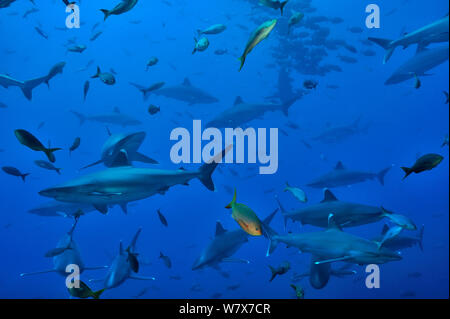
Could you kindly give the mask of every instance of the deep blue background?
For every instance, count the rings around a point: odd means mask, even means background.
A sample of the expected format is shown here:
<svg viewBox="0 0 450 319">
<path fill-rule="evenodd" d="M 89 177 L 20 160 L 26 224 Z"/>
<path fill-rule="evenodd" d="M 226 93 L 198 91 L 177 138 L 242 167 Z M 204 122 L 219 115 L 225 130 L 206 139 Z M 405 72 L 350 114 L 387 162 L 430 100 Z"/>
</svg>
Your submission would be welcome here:
<svg viewBox="0 0 450 319">
<path fill-rule="evenodd" d="M 334 190 L 337 197 L 344 200 L 383 206 L 414 219 L 417 225 L 425 224 L 424 251 L 414 248 L 404 251 L 402 261 L 381 266 L 381 288 L 370 290 L 354 278 L 332 279 L 324 290 L 314 290 L 306 279 L 299 283 L 305 288 L 306 298 L 400 298 L 403 293 L 412 291 L 420 298 L 449 298 L 448 148 L 439 148 L 448 129 L 448 105 L 444 104 L 443 90 L 448 90 L 448 62 L 431 71 L 434 75 L 422 79 L 422 88 L 415 90 L 411 81 L 386 88 L 383 83 L 396 67 L 414 55 L 415 47 L 397 50 L 387 65 L 382 65 L 383 49 L 373 47 L 378 56 L 368 57 L 357 54 L 359 62 L 354 65 L 340 63 L 336 57 L 338 51 L 329 52 L 328 62 L 341 65 L 345 72 L 319 77 L 292 74 L 297 88 L 306 79 L 317 79 L 319 88 L 296 103 L 290 110 L 289 120 L 301 126 L 299 131 L 286 129 L 290 136 L 280 135 L 279 157 L 280 162 L 278 174 L 247 179 L 233 176 L 225 166 L 212 176 L 218 191 L 210 193 L 196 180 L 189 187 L 177 186 L 166 193 L 130 205 L 128 216 L 115 207 L 107 217 L 95 212 L 80 220 L 75 236 L 87 266 L 109 265 L 110 257 L 118 252 L 120 239 L 128 243 L 138 227 L 144 227 L 137 249 L 152 264 L 144 267 L 141 274 L 157 276 L 156 282 L 128 281 L 118 288 L 104 293 L 103 298 L 130 298 L 146 287 L 151 287 L 143 298 L 208 298 L 219 292 L 225 298 L 293 298 L 293 290 L 289 287 L 291 274 L 307 270 L 310 256 L 298 254 L 294 249 L 278 248 L 270 258 L 265 257 L 267 240 L 253 237 L 235 256 L 251 260 L 251 264 L 223 264 L 222 268 L 230 273 L 230 279 L 223 278 L 214 268 L 193 272 L 190 266 L 214 234 L 216 220 L 221 220 L 225 228 L 235 230 L 238 226 L 224 207 L 232 198 L 223 186 L 237 188 L 238 201 L 247 204 L 263 218 L 277 206 L 272 194 L 263 191 L 274 188 L 288 208 L 301 207 L 289 194 L 282 192 L 285 181 L 301 187 L 316 176 L 329 171 L 339 159 L 348 167 L 376 172 L 388 165 L 395 165 L 387 176 L 384 188 L 374 181 Z M 113 132 L 144 130 L 148 136 L 140 151 L 159 160 L 162 168 L 177 168 L 170 161 L 170 130 L 176 126 L 174 119 L 189 129 L 193 120 L 174 112 L 188 112 L 206 121 L 218 112 L 231 106 L 237 94 L 249 101 L 260 102 L 275 91 L 278 72 L 264 65 L 275 62 L 270 53 L 278 46 L 277 30 L 248 56 L 243 72 L 237 73 L 239 57 L 250 33 L 235 27 L 239 23 L 254 29 L 257 25 L 249 19 L 254 16 L 259 21 L 280 16 L 278 11 L 251 11 L 252 5 L 245 1 L 230 0 L 204 1 L 169 0 L 172 6 L 156 1 L 140 1 L 132 11 L 120 16 L 111 16 L 105 23 L 99 8 L 112 8 L 117 1 L 81 1 L 81 19 L 84 24 L 79 30 L 57 31 L 54 26 L 64 27 L 66 14 L 61 1 L 35 0 L 40 11 L 22 19 L 23 13 L 32 6 L 28 1 L 18 1 L 0 12 L 0 73 L 9 74 L 19 79 L 27 79 L 46 74 L 52 65 L 60 61 L 67 61 L 65 71 L 50 82 L 50 91 L 43 85 L 34 90 L 32 102 L 27 101 L 18 88 L 0 89 L 0 101 L 10 106 L 0 110 L 0 165 L 13 166 L 31 174 L 26 183 L 5 174 L 0 173 L 0 298 L 69 298 L 63 277 L 53 273 L 21 279 L 18 273 L 52 268 L 52 261 L 42 257 L 70 227 L 72 220 L 29 215 L 29 209 L 47 200 L 38 195 L 39 190 L 78 176 L 80 167 L 98 159 L 101 146 L 107 137 L 104 126 L 90 122 L 80 127 L 78 121 L 68 110 L 73 109 L 86 114 L 109 113 L 116 105 L 123 112 L 141 119 L 145 124 L 138 128 L 109 127 Z M 397 38 L 402 30 L 412 31 L 445 15 L 448 11 L 448 1 L 376 0 L 384 13 L 398 7 L 394 14 L 382 17 L 380 30 L 365 30 L 363 34 L 351 34 L 346 28 L 354 26 L 364 27 L 366 1 L 315 1 L 311 4 L 318 9 L 313 15 L 341 17 L 346 21 L 339 25 L 330 25 L 333 37 L 347 40 L 359 49 L 364 47 L 357 41 L 368 36 Z M 160 96 L 143 103 L 141 94 L 127 82 L 131 81 L 146 84 L 164 80 L 168 85 L 181 83 L 187 75 L 195 86 L 203 88 L 220 99 L 219 104 L 190 106 Z M 44 158 L 19 144 L 12 131 L 18 128 L 24 128 L 36 134 L 41 140 L 66 149 L 56 153 L 58 167 L 63 167 L 62 176 L 37 168 L 32 161 Z M 368 132 L 335 145 L 312 143 L 313 150 L 306 149 L 300 141 L 320 134 L 329 124 L 337 126 L 352 123 L 360 115 L 363 123 L 372 123 Z M 403 182 L 400 166 L 412 165 L 418 154 L 439 153 L 446 157 L 442 164 L 431 172 L 411 176 Z M 192 55 L 194 30 L 222 22 L 229 27 L 223 34 L 209 37 L 212 46 L 205 52 Z M 106 71 L 112 67 L 118 72 L 116 85 L 111 88 L 93 79 L 86 103 L 82 99 L 83 82 L 94 73 L 96 64 Z M 252 123 L 253 127 L 283 127 L 288 120 L 280 113 L 274 113 Z M 293 270 L 269 284 L 270 272 L 267 265 L 275 265 L 290 259 Z M 82 54 L 66 53 L 65 42 L 75 36 L 89 48 Z M 369 238 L 378 234 L 384 223 L 345 230 Z M 306 188 L 310 204 L 322 199 L 322 190 Z M 97 21 L 104 32 L 95 42 L 90 42 L 91 28 Z M 173 268 L 169 271 L 158 258 L 160 250 L 172 258 Z M 67 149 L 77 135 L 81 137 L 81 147 L 69 157 Z M 162 226 L 155 213 L 159 207 L 170 222 L 168 229 Z M 150 102 L 161 107 L 160 113 L 150 118 L 146 108 Z M 256 166 L 243 166 L 234 168 L 244 177 L 255 171 Z M 49 35 L 49 41 L 40 37 L 34 29 L 38 22 Z M 145 64 L 152 55 L 161 61 L 145 73 Z M 82 278 L 103 278 L 104 271 L 85 272 Z M 318 228 L 290 225 L 293 231 L 312 231 Z M 213 50 L 227 48 L 231 54 L 222 56 L 213 55 Z M 282 233 L 282 218 L 278 215 L 272 225 Z M 88 71 L 78 72 L 91 58 L 96 60 Z M 410 272 L 422 272 L 421 278 L 408 278 Z M 237 291 L 225 290 L 231 284 L 241 284 Z M 339 90 L 326 89 L 327 84 L 339 84 Z M 201 293 L 189 289 L 197 283 L 202 287 Z M 182 281 L 169 280 L 169 275 L 181 275 Z M 43 121 L 47 124 L 38 132 L 37 125 Z M 363 267 L 356 267 L 360 276 L 364 271 Z M 16 51 L 12 54 L 4 53 L 5 49 Z M 351 55 L 341 49 L 340 54 Z"/>
</svg>

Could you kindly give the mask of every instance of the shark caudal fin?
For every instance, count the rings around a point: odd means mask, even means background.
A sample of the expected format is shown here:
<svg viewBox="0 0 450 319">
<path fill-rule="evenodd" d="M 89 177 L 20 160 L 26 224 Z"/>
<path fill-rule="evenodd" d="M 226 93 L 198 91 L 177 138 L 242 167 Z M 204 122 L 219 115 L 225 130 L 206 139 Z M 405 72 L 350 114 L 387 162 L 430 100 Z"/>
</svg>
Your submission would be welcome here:
<svg viewBox="0 0 450 319">
<path fill-rule="evenodd" d="M 100 9 L 100 10 L 104 15 L 104 22 L 110 15 L 110 11 L 106 9 Z"/>
<path fill-rule="evenodd" d="M 48 76 L 43 76 L 45 77 L 42 77 L 30 80 L 24 82 L 24 84 L 20 87 L 24 95 L 28 100 L 32 100 L 32 90 L 38 86 L 46 81 L 47 77 Z"/>
<path fill-rule="evenodd" d="M 404 171 L 405 175 L 402 179 L 403 180 L 407 178 L 412 172 L 412 170 L 410 168 L 406 167 L 402 167 L 400 168 Z"/>
<path fill-rule="evenodd" d="M 283 216 L 284 222 L 284 228 L 286 231 L 288 217 L 285 215 L 288 213 L 282 205 L 278 197 L 279 196 L 275 196 L 275 200 L 277 201 L 278 205 Z"/>
<path fill-rule="evenodd" d="M 71 113 L 75 115 L 79 120 L 80 124 L 80 126 L 84 124 L 86 120 L 86 116 L 80 113 L 73 110 L 71 110 Z"/>
<path fill-rule="evenodd" d="M 262 221 L 261 222 L 262 233 L 264 237 L 270 239 L 270 236 L 276 235 L 276 232 L 269 226 L 273 218 L 278 211 L 278 208 L 277 208 L 268 216 Z"/>
<path fill-rule="evenodd" d="M 422 245 L 424 230 L 424 225 L 422 225 L 419 232 L 419 239 L 418 244 L 421 251 L 423 251 L 423 243 Z"/>
<path fill-rule="evenodd" d="M 392 40 L 388 39 L 379 38 L 369 37 L 368 40 L 380 46 L 386 50 L 385 56 L 384 57 L 383 64 L 386 64 L 392 55 L 395 49 L 395 46 L 392 46 Z"/>
<path fill-rule="evenodd" d="M 386 168 L 380 171 L 377 175 L 377 179 L 379 180 L 380 184 L 384 186 L 384 178 L 387 173 L 391 168 L 392 167 L 387 167 L 389 168 Z"/>
<path fill-rule="evenodd" d="M 282 107 L 282 111 L 285 116 L 288 116 L 288 111 L 291 106 L 299 99 L 299 97 L 295 97 L 291 99 L 290 99 L 285 102 L 283 102 Z"/>
<path fill-rule="evenodd" d="M 275 269 L 271 266 L 270 265 L 268 266 L 271 272 L 271 279 L 270 277 L 269 282 L 272 282 L 275 277 L 277 276 L 277 272 L 276 269 Z"/>
<path fill-rule="evenodd" d="M 137 241 L 142 230 L 142 228 L 139 228 L 132 240 L 129 246 L 128 245 L 127 251 L 133 252 L 135 248 L 136 244 Z"/>
<path fill-rule="evenodd" d="M 274 211 L 271 215 L 268 216 L 262 224 L 262 230 L 264 237 L 268 238 L 269 240 L 269 244 L 266 256 L 270 256 L 275 249 L 278 244 L 278 235 L 269 225 L 270 222 L 273 217 L 272 215 L 273 215 L 278 211 Z M 268 219 L 268 222 L 265 221 Z"/>
<path fill-rule="evenodd" d="M 282 15 L 283 17 L 283 13 L 285 5 L 290 1 L 288 0 L 280 4 L 281 17 Z"/>
<path fill-rule="evenodd" d="M 225 156 L 228 151 L 233 147 L 233 144 L 232 144 L 228 146 L 219 154 L 218 154 L 209 161 L 201 166 L 198 172 L 198 176 L 197 177 L 200 181 L 208 190 L 212 191 L 216 190 L 212 179 L 212 174 L 218 165 L 222 160 Z"/>
</svg>

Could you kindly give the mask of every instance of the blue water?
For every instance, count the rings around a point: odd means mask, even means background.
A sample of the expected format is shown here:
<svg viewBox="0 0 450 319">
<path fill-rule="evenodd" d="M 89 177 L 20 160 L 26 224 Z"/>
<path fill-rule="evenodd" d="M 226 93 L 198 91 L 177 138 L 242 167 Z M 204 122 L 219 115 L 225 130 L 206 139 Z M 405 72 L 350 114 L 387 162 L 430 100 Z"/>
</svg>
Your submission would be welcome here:
<svg viewBox="0 0 450 319">
<path fill-rule="evenodd" d="M 238 202 L 248 204 L 262 219 L 277 207 L 275 193 L 289 210 L 319 202 L 323 197 L 323 190 L 304 187 L 312 179 L 331 170 L 339 160 L 348 168 L 377 172 L 388 165 L 394 165 L 386 177 L 385 187 L 374 180 L 332 190 L 339 199 L 384 207 L 412 218 L 417 225 L 425 225 L 423 252 L 416 246 L 402 251 L 403 260 L 381 265 L 381 288 L 366 289 L 364 267 L 353 266 L 358 273 L 353 277 L 333 278 L 323 290 L 313 289 L 306 278 L 297 283 L 305 289 L 305 298 L 449 298 L 449 219 L 448 146 L 441 148 L 444 137 L 449 131 L 448 110 L 442 90 L 448 91 L 448 61 L 432 70 L 432 76 L 421 78 L 422 88 L 414 89 L 414 79 L 390 87 L 383 84 L 397 67 L 415 54 L 415 46 L 397 50 L 386 65 L 382 64 L 383 50 L 376 46 L 369 47 L 377 56 L 367 57 L 359 52 L 366 48 L 358 41 L 369 36 L 395 38 L 441 18 L 448 12 L 448 1 L 376 0 L 381 9 L 381 29 L 367 30 L 364 25 L 366 1 L 311 1 L 316 12 L 305 13 L 305 19 L 314 16 L 339 17 L 345 21 L 340 24 L 320 23 L 331 30 L 330 38 L 343 40 L 359 49 L 356 55 L 342 49 L 329 52 L 322 62 L 340 65 L 344 72 L 331 72 L 323 76 L 297 73 L 294 66 L 302 60 L 293 61 L 293 86 L 300 89 L 304 80 L 315 79 L 320 85 L 292 106 L 288 118 L 278 111 L 248 124 L 253 127 L 279 127 L 289 134 L 279 134 L 279 169 L 275 175 L 255 175 L 258 164 L 222 165 L 213 175 L 216 191 L 210 192 L 196 180 L 188 186 L 175 186 L 164 195 L 157 195 L 131 204 L 127 216 L 116 206 L 105 216 L 95 211 L 81 218 L 74 235 L 86 266 L 108 265 L 119 250 L 119 241 L 127 245 L 138 228 L 144 228 L 136 248 L 146 263 L 141 266 L 140 275 L 157 277 L 154 282 L 129 280 L 117 288 L 106 291 L 101 298 L 131 298 L 148 288 L 140 298 L 210 298 L 214 295 L 223 298 L 295 298 L 290 286 L 292 274 L 309 270 L 310 254 L 300 254 L 293 248 L 278 247 L 272 256 L 266 257 L 267 239 L 253 237 L 233 257 L 250 260 L 250 264 L 222 263 L 221 270 L 230 274 L 227 279 L 213 268 L 191 271 L 192 264 L 214 235 L 216 221 L 220 220 L 226 229 L 233 230 L 239 227 L 224 207 L 233 197 L 224 187 L 237 188 Z M 282 17 L 273 9 L 253 9 L 255 1 L 204 1 L 168 0 L 171 6 L 161 1 L 141 1 L 129 12 L 104 20 L 99 8 L 112 8 L 117 1 L 84 1 L 80 4 L 82 28 L 62 31 L 67 13 L 61 1 L 35 1 L 39 11 L 22 18 L 23 13 L 33 6 L 29 1 L 22 0 L 0 10 L 0 72 L 25 81 L 43 75 L 57 62 L 67 61 L 64 72 L 51 80 L 49 90 L 45 84 L 33 90 L 33 101 L 26 100 L 19 88 L 0 89 L 0 101 L 9 107 L 0 109 L 0 165 L 16 167 L 31 174 L 24 184 L 20 179 L 1 172 L 0 231 L 0 298 L 70 298 L 61 275 L 53 273 L 20 278 L 19 273 L 52 269 L 52 260 L 43 256 L 70 229 L 73 219 L 30 215 L 28 210 L 49 200 L 37 194 L 40 190 L 80 176 L 79 168 L 99 159 L 101 147 L 108 136 L 104 124 L 88 122 L 81 126 L 69 110 L 90 114 L 109 113 L 115 107 L 145 123 L 137 127 L 108 126 L 112 133 L 146 131 L 147 138 L 139 151 L 160 161 L 159 168 L 174 169 L 180 167 L 170 162 L 169 151 L 174 142 L 169 140 L 170 131 L 177 126 L 192 127 L 192 120 L 185 112 L 205 121 L 229 107 L 238 95 L 250 102 L 260 102 L 277 91 L 278 62 L 272 55 L 283 41 L 287 17 L 300 1 L 290 0 Z M 145 84 L 163 81 L 168 85 L 180 84 L 185 77 L 220 100 L 217 104 L 193 105 L 153 95 L 147 103 L 129 81 Z M 65 149 L 55 153 L 62 175 L 39 168 L 32 161 L 46 157 L 19 144 L 13 133 L 18 127 L 30 131 L 44 143 Z M 330 127 L 348 125 L 361 116 L 362 123 L 370 124 L 368 131 L 334 144 L 326 144 L 310 140 Z M 273 33 L 249 54 L 243 70 L 238 73 L 239 57 L 252 30 L 265 20 L 279 18 L 279 22 Z M 427 153 L 439 153 L 446 158 L 436 169 L 403 179 L 402 166 L 412 165 L 417 157 Z M 211 43 L 208 50 L 192 55 L 195 31 L 216 23 L 228 25 L 223 34 L 208 36 Z M 112 67 L 117 73 L 115 86 L 107 86 L 93 78 L 87 100 L 83 103 L 83 84 L 95 71 L 97 64 L 106 72 Z M 382 222 L 344 230 L 366 238 L 377 236 L 383 226 Z M 300 203 L 283 190 L 286 181 L 305 190 L 309 200 L 307 204 Z M 291 271 L 269 283 L 270 273 L 268 265 L 277 266 L 285 260 L 291 261 Z M 81 54 L 68 52 L 64 44 L 73 36 L 88 49 Z M 317 227 L 289 223 L 288 230 L 295 232 L 320 231 Z M 83 272 L 82 280 L 105 278 L 106 271 L 99 270 Z M 89 41 L 92 26 L 99 21 L 102 34 L 96 41 Z M 68 149 L 76 136 L 81 137 L 81 146 L 69 157 Z M 160 251 L 171 258 L 174 267 L 168 270 L 159 258 Z M 146 73 L 145 65 L 150 56 L 157 56 L 160 62 Z M 355 57 L 359 63 L 347 64 L 337 59 L 338 54 Z M 284 233 L 282 217 L 277 215 L 271 227 Z M 160 106 L 161 112 L 151 117 L 146 111 L 150 103 Z M 156 212 L 159 207 L 167 219 L 170 227 L 161 225 Z M 39 24 L 48 35 L 48 40 L 41 37 L 33 28 Z M 363 34 L 350 33 L 348 27 L 363 27 Z M 221 56 L 213 54 L 216 49 L 228 49 L 228 54 Z M 287 127 L 288 120 L 299 125 L 298 131 Z M 85 71 L 77 71 L 93 59 L 94 63 Z M 94 289 L 101 289 L 102 283 L 88 283 Z M 338 90 L 326 89 L 329 84 L 339 85 Z M 308 141 L 313 149 L 306 148 L 300 140 Z M 422 273 L 417 279 L 407 275 L 415 272 Z M 195 169 L 197 165 L 182 164 L 187 169 Z M 231 285 L 241 285 L 237 290 L 226 289 Z M 97 165 L 90 172 L 105 169 Z M 168 276 L 180 276 L 182 280 L 173 280 Z M 250 30 L 242 30 L 237 25 L 247 26 Z"/>
</svg>

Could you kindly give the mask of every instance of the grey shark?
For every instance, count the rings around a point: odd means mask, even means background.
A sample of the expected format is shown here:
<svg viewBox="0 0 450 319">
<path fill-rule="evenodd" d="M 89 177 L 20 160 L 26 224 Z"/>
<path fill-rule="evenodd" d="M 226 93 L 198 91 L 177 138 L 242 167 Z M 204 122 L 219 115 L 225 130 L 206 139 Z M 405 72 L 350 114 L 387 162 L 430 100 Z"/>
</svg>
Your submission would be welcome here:
<svg viewBox="0 0 450 319">
<path fill-rule="evenodd" d="M 139 147 L 141 146 L 146 136 L 146 132 L 138 132 L 129 134 L 121 133 L 111 135 L 103 146 L 100 160 L 84 167 L 83 168 L 91 167 L 101 163 L 108 167 L 131 166 L 133 161 L 137 161 L 150 164 L 158 164 L 157 161 L 138 152 Z"/>
<path fill-rule="evenodd" d="M 423 250 L 422 240 L 423 241 L 424 226 L 422 224 L 421 229 L 413 233 L 406 234 L 402 233 L 383 242 L 383 247 L 398 251 L 401 250 L 412 247 L 417 245 L 422 252 Z M 374 238 L 373 237 L 373 241 L 379 242 L 383 239 L 384 235 L 388 232 L 390 228 L 385 224 L 382 231 L 381 235 Z"/>
<path fill-rule="evenodd" d="M 347 264 L 340 268 L 332 268 L 330 263 L 316 264 L 317 261 L 321 262 L 321 258 L 313 255 L 311 258 L 311 263 L 309 272 L 299 274 L 292 278 L 293 281 L 298 281 L 305 277 L 309 277 L 309 281 L 312 287 L 316 289 L 321 289 L 325 287 L 328 283 L 331 276 L 342 278 L 346 276 L 350 276 L 356 274 L 356 271 L 348 269 Z"/>
<path fill-rule="evenodd" d="M 179 85 L 164 87 L 158 90 L 152 91 L 151 93 L 159 96 L 163 96 L 168 98 L 186 102 L 190 105 L 199 104 L 211 104 L 219 102 L 219 100 L 213 96 L 201 89 L 193 86 L 188 78 L 185 78 L 184 82 Z"/>
<path fill-rule="evenodd" d="M 337 199 L 333 193 L 327 189 L 324 193 L 324 199 L 319 203 L 311 205 L 305 208 L 289 212 L 285 210 L 277 197 L 278 203 L 286 224 L 287 219 L 291 219 L 294 221 L 299 221 L 303 225 L 311 225 L 326 228 L 328 225 L 328 218 L 330 213 L 333 212 L 335 222 L 341 227 L 354 227 L 376 222 L 384 218 L 388 218 L 391 222 L 396 223 L 400 220 L 405 220 L 406 217 L 392 213 L 382 207 L 378 207 L 355 203 L 341 201 Z"/>
<path fill-rule="evenodd" d="M 100 123 L 107 124 L 119 125 L 123 127 L 130 126 L 137 126 L 142 124 L 142 122 L 130 116 L 121 113 L 119 109 L 115 108 L 113 113 L 107 114 L 94 115 L 88 116 L 72 110 L 71 111 L 79 120 L 81 125 L 87 121 L 91 121 Z"/>
<path fill-rule="evenodd" d="M 334 169 L 330 172 L 323 175 L 307 184 L 309 186 L 315 188 L 332 188 L 350 185 L 363 182 L 367 180 L 378 179 L 381 185 L 384 185 L 384 177 L 391 167 L 386 168 L 378 173 L 374 173 L 361 171 L 355 171 L 347 169 L 343 166 L 342 162 L 339 161 Z"/>
<path fill-rule="evenodd" d="M 241 97 L 237 97 L 233 106 L 218 115 L 207 124 L 208 127 L 224 128 L 229 127 L 234 128 L 239 127 L 251 121 L 262 117 L 267 112 L 281 111 L 284 115 L 288 116 L 288 109 L 299 99 L 296 97 L 282 104 L 269 103 L 263 104 L 252 104 L 244 102 Z"/>
<path fill-rule="evenodd" d="M 268 235 L 270 242 L 267 255 L 271 254 L 279 243 L 284 243 L 291 247 L 297 247 L 301 252 L 310 253 L 320 259 L 313 263 L 317 265 L 341 261 L 360 265 L 373 264 L 380 264 L 403 259 L 400 255 L 394 251 L 384 247 L 380 247 L 374 242 L 345 232 L 335 223 L 333 214 L 329 214 L 329 224 L 327 229 L 323 231 L 283 235 L 279 235 L 269 227 L 266 226 L 266 232 Z"/>
<path fill-rule="evenodd" d="M 212 267 L 218 269 L 220 263 L 225 262 L 239 262 L 248 263 L 248 261 L 229 258 L 234 254 L 247 242 L 249 235 L 241 229 L 230 231 L 225 230 L 220 222 L 216 222 L 216 228 L 215 237 L 202 252 L 200 256 L 196 260 L 192 266 L 192 270 L 196 270 L 207 267 Z M 262 224 L 269 225 L 277 211 L 277 209 L 262 221 Z"/>
<path fill-rule="evenodd" d="M 70 274 L 66 271 L 67 265 L 77 265 L 79 268 L 80 274 L 85 270 L 90 270 L 105 269 L 105 266 L 99 267 L 94 267 L 86 268 L 82 260 L 80 252 L 77 244 L 73 239 L 73 233 L 77 224 L 78 219 L 75 219 L 75 222 L 68 233 L 67 233 L 61 238 L 56 247 L 56 248 L 50 251 L 45 256 L 53 258 L 53 269 L 48 270 L 29 273 L 23 273 L 19 275 L 22 277 L 33 275 L 54 272 L 66 277 Z"/>
<path fill-rule="evenodd" d="M 119 253 L 115 258 L 110 266 L 106 277 L 104 281 L 104 285 L 105 289 L 109 289 L 114 288 L 124 283 L 127 279 L 146 280 L 155 280 L 155 277 L 145 277 L 137 276 L 136 274 L 139 270 L 139 263 L 137 260 L 137 254 L 135 250 L 136 243 L 142 229 L 139 229 L 133 238 L 130 244 L 127 249 L 123 249 L 122 242 L 120 242 Z"/>
<path fill-rule="evenodd" d="M 15 79 L 8 75 L 0 74 L 0 85 L 6 88 L 13 86 L 19 87 L 22 91 L 24 95 L 28 100 L 32 100 L 32 90 L 45 82 L 49 87 L 49 82 L 52 78 L 58 74 L 61 74 L 66 63 L 64 62 L 59 62 L 53 66 L 50 70 L 47 75 L 26 81 L 22 81 Z"/>
<path fill-rule="evenodd" d="M 420 51 L 412 58 L 402 65 L 386 80 L 385 85 L 397 84 L 416 77 L 425 76 L 430 75 L 426 73 L 426 72 L 436 67 L 445 62 L 449 59 L 449 44 L 429 49 L 424 49 Z"/>
<path fill-rule="evenodd" d="M 94 206 L 87 204 L 75 203 L 71 203 L 55 201 L 49 201 L 29 210 L 28 213 L 36 215 L 46 217 L 67 217 L 71 218 L 79 214 L 80 209 L 84 214 L 91 212 L 95 210 Z"/>
<path fill-rule="evenodd" d="M 449 42 L 449 16 L 448 15 L 411 33 L 406 33 L 402 38 L 395 40 L 368 37 L 368 39 L 384 48 L 386 52 L 383 63 L 386 63 L 390 58 L 397 47 L 403 47 L 404 49 L 411 45 L 418 44 L 418 52 L 432 43 Z"/>
<path fill-rule="evenodd" d="M 209 190 L 214 191 L 215 187 L 211 176 L 218 164 L 226 153 L 233 146 L 229 145 L 221 154 L 219 154 L 209 162 L 204 164 L 198 170 L 188 171 L 183 169 L 173 170 L 166 170 L 142 168 L 137 168 L 129 166 L 109 168 L 105 170 L 83 176 L 58 186 L 46 189 L 39 192 L 40 195 L 53 198 L 59 201 L 76 203 L 91 204 L 99 211 L 105 215 L 108 211 L 108 206 L 116 204 L 121 206 L 124 212 L 127 213 L 127 203 L 147 198 L 157 194 L 164 194 L 170 188 L 176 185 L 187 185 L 190 180 L 197 178 Z"/>
<path fill-rule="evenodd" d="M 312 140 L 321 142 L 327 144 L 332 144 L 341 142 L 353 136 L 366 132 L 369 126 L 367 125 L 363 127 L 360 126 L 360 122 L 361 118 L 356 119 L 352 124 L 328 129 L 316 137 L 312 138 Z"/>
</svg>

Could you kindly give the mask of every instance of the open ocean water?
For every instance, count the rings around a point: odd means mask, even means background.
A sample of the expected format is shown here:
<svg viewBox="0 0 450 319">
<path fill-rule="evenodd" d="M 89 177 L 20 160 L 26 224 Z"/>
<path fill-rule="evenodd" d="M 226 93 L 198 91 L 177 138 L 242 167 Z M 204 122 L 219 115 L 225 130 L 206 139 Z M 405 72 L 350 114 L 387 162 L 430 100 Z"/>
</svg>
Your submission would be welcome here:
<svg viewBox="0 0 450 319">
<path fill-rule="evenodd" d="M 100 8 L 113 9 L 120 0 L 76 1 L 81 27 L 67 28 L 64 1 L 48 0 L 0 1 L 0 165 L 9 172 L 0 171 L 0 298 L 70 298 L 65 277 L 56 272 L 20 277 L 22 273 L 52 270 L 54 259 L 75 250 L 66 245 L 62 251 L 52 250 L 75 222 L 71 216 L 64 218 L 64 209 L 34 213 L 29 211 L 54 199 L 38 192 L 91 173 L 105 171 L 103 178 L 114 177 L 119 181 L 100 184 L 100 176 L 92 177 L 82 189 L 64 189 L 61 205 L 79 205 L 83 212 L 72 235 L 86 267 L 110 266 L 120 250 L 130 268 L 140 265 L 137 273 L 131 269 L 129 276 L 152 277 L 156 280 L 128 280 L 102 293 L 101 298 L 269 298 L 296 299 L 291 283 L 304 290 L 304 298 L 449 298 L 449 169 L 448 152 L 449 108 L 444 91 L 448 92 L 448 1 L 403 0 L 344 1 L 290 0 L 282 12 L 252 0 L 187 1 L 181 0 L 139 1 L 127 12 L 105 18 Z M 309 276 L 298 276 L 310 272 L 313 238 L 302 244 L 304 252 L 281 243 L 269 257 L 265 256 L 269 242 L 265 236 L 250 236 L 232 255 L 194 271 L 192 267 L 205 248 L 215 237 L 217 220 L 227 232 L 241 229 L 241 225 L 254 225 L 243 212 L 233 213 L 224 207 L 231 202 L 236 188 L 237 202 L 246 204 L 261 220 L 278 208 L 277 197 L 287 211 L 306 208 L 323 200 L 325 187 L 339 200 L 384 208 L 411 220 L 418 230 L 401 229 L 400 236 L 418 236 L 423 224 L 423 238 L 411 247 L 401 247 L 401 260 L 379 263 L 379 288 L 366 288 L 366 266 L 348 259 L 331 263 L 332 269 L 346 269 L 346 275 L 332 276 L 322 289 L 312 287 Z M 150 164 L 132 159 L 130 151 L 117 148 L 117 162 L 131 161 L 134 167 L 167 170 L 179 175 L 198 170 L 202 163 L 174 163 L 169 155 L 176 141 L 169 139 L 173 129 L 182 127 L 193 133 L 193 120 L 202 120 L 202 129 L 226 110 L 241 107 L 255 108 L 248 118 L 238 112 L 227 123 L 237 122 L 244 128 L 278 128 L 278 166 L 275 174 L 259 174 L 260 162 L 237 164 L 219 164 L 212 174 L 215 191 L 208 190 L 198 179 L 170 184 L 166 175 L 157 170 L 141 176 L 117 172 L 123 168 L 108 168 L 102 163 L 86 169 L 81 168 L 100 159 L 102 147 L 111 134 L 147 133 L 138 151 L 160 164 Z M 446 18 L 446 33 L 424 35 L 418 51 L 416 43 L 396 48 L 390 59 L 383 65 L 384 49 L 367 38 L 398 39 L 439 20 Z M 307 186 L 316 178 L 334 170 L 339 161 L 345 169 L 375 173 L 389 167 L 382 186 L 376 175 L 360 183 L 345 182 L 340 186 Z M 447 47 L 441 62 L 419 74 L 406 71 L 407 81 L 385 86 L 386 80 L 402 65 L 423 52 Z M 18 128 L 35 135 L 43 148 L 56 148 L 54 166 L 61 169 L 61 174 L 38 167 L 35 161 L 52 159 L 19 143 Z M 379 237 L 385 224 L 392 228 L 399 226 L 388 217 L 356 227 L 342 226 L 342 231 L 370 240 Z M 269 227 L 278 234 L 320 232 L 324 227 L 283 221 L 282 212 L 278 211 Z M 239 59 L 253 31 L 263 23 L 277 18 L 274 30 L 249 53 L 241 72 Z M 324 261 L 355 253 L 352 243 L 333 240 L 320 243 Z M 402 167 L 410 167 L 426 154 L 440 154 L 444 160 L 432 169 L 403 178 Z M 108 269 L 84 270 L 80 279 L 95 291 L 104 288 Z M 366 7 L 373 2 L 380 8 L 380 28 L 366 28 Z M 304 204 L 284 190 L 287 183 L 305 192 L 308 200 Z M 128 191 L 133 194 L 157 189 L 143 199 L 117 202 Z M 290 268 L 272 281 L 270 266 L 276 268 L 288 260 Z M 196 32 L 217 24 L 227 26 L 221 33 L 202 35 Z M 288 20 L 297 11 L 305 16 L 288 31 Z M 143 228 L 134 250 L 125 251 L 138 229 Z M 59 62 L 65 62 L 62 73 L 52 74 L 48 71 Z M 13 167 L 29 175 L 24 179 L 11 175 Z M 69 149 L 77 136 L 82 141 L 70 154 Z M 37 85 L 28 98 L 23 94 L 27 86 Z M 145 100 L 135 84 L 149 89 Z M 337 246 L 345 251 L 339 256 L 328 251 Z M 287 103 L 291 103 L 288 114 L 278 111 Z M 209 46 L 203 51 L 201 38 L 208 38 Z M 83 90 L 87 80 L 90 86 L 84 101 Z M 157 64 L 146 66 L 152 56 L 157 58 Z M 157 210 L 166 218 L 167 227 L 160 220 Z M 151 88 L 152 84 L 164 82 L 162 88 Z M 197 38 L 200 50 L 192 54 Z M 103 74 L 94 79 L 98 66 Z M 127 203 L 127 215 L 119 206 Z M 264 107 L 272 108 L 267 112 L 256 113 Z M 239 95 L 243 102 L 232 106 Z M 134 181 L 143 185 L 132 190 Z M 108 208 L 107 215 L 97 211 Z M 116 83 L 104 83 L 114 77 Z M 433 37 L 440 41 L 424 42 Z"/>
</svg>

